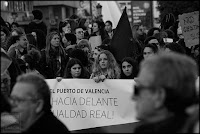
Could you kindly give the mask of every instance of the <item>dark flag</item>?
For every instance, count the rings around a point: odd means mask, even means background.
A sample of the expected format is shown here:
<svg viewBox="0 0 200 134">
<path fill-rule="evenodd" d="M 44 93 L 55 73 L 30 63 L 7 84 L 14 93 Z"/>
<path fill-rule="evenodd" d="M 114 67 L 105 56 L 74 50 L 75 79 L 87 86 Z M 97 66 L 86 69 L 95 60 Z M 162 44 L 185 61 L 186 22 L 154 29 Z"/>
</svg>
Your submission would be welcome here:
<svg viewBox="0 0 200 134">
<path fill-rule="evenodd" d="M 5 51 L 1 48 L 1 74 L 5 74 L 4 73 L 8 68 L 11 64 L 12 63 L 12 59 L 7 55 Z"/>
<path fill-rule="evenodd" d="M 126 6 L 122 14 L 117 26 L 110 45 L 111 50 L 110 50 L 113 54 L 118 62 L 119 64 L 123 58 L 126 57 L 133 57 L 134 59 L 135 54 L 134 50 L 136 50 L 134 46 L 132 32 L 130 24 L 127 13 L 126 12 Z"/>
</svg>

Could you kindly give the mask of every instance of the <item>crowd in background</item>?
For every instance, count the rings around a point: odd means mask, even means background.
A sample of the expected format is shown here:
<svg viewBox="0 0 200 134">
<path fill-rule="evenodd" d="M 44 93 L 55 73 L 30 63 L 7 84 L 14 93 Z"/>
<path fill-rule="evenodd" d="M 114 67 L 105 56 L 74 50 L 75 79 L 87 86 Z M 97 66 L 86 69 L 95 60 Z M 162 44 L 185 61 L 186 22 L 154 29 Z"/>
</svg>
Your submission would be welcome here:
<svg viewBox="0 0 200 134">
<path fill-rule="evenodd" d="M 194 66 L 194 72 L 190 72 L 190 74 L 181 76 L 179 73 L 185 73 L 188 71 L 173 74 L 170 70 L 168 75 L 180 75 L 184 80 L 180 78 L 180 82 L 184 82 L 189 79 L 196 80 L 195 75 L 199 77 L 199 72 L 195 71 L 199 66 L 199 45 L 192 46 L 191 48 L 186 47 L 183 35 L 178 21 L 174 18 L 173 14 L 168 14 L 161 20 L 161 27 L 152 27 L 146 32 L 143 25 L 139 24 L 132 25 L 133 44 L 137 46 L 137 55 L 134 57 L 124 57 L 123 61 L 117 62 L 114 56 L 110 51 L 110 44 L 115 31 L 112 27 L 112 22 L 108 20 L 104 22 L 103 20 L 80 19 L 80 22 L 76 24 L 72 23 L 72 19 L 67 19 L 60 22 L 58 27 L 53 27 L 47 28 L 46 24 L 42 21 L 43 17 L 41 12 L 38 9 L 33 11 L 34 19 L 25 29 L 15 22 L 11 24 L 7 23 L 1 23 L 1 52 L 6 53 L 12 61 L 11 65 L 8 68 L 1 79 L 1 92 L 5 98 L 10 96 L 16 93 L 19 87 L 16 87 L 19 81 L 23 81 L 28 83 L 32 80 L 37 79 L 42 79 L 71 78 L 92 79 L 96 82 L 104 81 L 106 79 L 134 79 L 139 81 L 145 79 L 143 75 L 148 75 L 148 70 L 162 68 L 177 71 L 181 70 L 178 65 L 173 67 L 173 62 L 175 62 L 187 68 L 187 65 L 181 62 L 180 57 L 176 55 L 177 53 L 182 55 L 182 57 L 187 57 L 185 62 L 192 65 L 188 69 L 192 68 L 196 63 L 196 69 Z M 171 104 L 165 104 L 168 110 L 164 109 L 160 110 L 161 106 L 160 103 L 153 105 L 158 109 L 161 114 L 168 116 L 172 115 L 169 111 L 176 113 L 178 110 L 177 123 L 174 118 L 170 118 L 169 123 L 173 131 L 177 131 L 182 126 L 172 126 L 175 124 L 183 124 L 186 116 L 182 112 L 185 108 L 185 107 L 194 103 L 191 99 L 195 97 L 194 93 L 188 91 L 188 96 L 180 96 L 180 102 L 171 106 Z M 142 125 L 137 128 L 135 132 L 149 132 L 149 129 L 159 129 L 163 131 L 167 131 L 167 128 L 161 129 L 162 125 L 154 126 Z M 89 41 L 92 36 L 100 36 L 102 44 L 92 49 L 92 45 Z M 161 52 L 172 53 L 176 53 L 174 56 L 177 61 L 161 55 L 159 59 L 150 59 Z M 157 73 L 156 77 L 165 77 L 165 80 L 169 80 L 167 74 L 163 71 L 153 72 Z M 175 84 L 171 86 L 169 81 L 169 86 L 177 88 L 184 83 Z M 157 78 L 154 82 L 161 86 L 163 83 Z M 63 126 L 59 129 L 63 132 L 69 132 Z M 36 132 L 32 126 L 27 132 Z M 40 93 L 43 99 L 48 96 L 44 93 Z M 183 88 L 188 88 L 183 86 L 181 89 L 180 93 L 185 94 Z M 145 119 L 146 113 L 142 113 L 141 119 Z M 186 103 L 185 106 L 179 107 L 180 103 Z M 167 60 L 161 64 L 157 61 L 162 60 Z M 51 114 L 44 118 L 53 118 Z M 180 109 L 172 109 L 177 106 Z M 171 64 L 171 68 L 166 67 Z M 166 126 L 166 122 L 162 124 L 166 127 Z M 156 99 L 162 99 L 165 97 L 157 98 Z M 194 61 L 189 61 L 188 57 L 192 60 Z M 152 106 L 150 102 L 148 107 Z M 42 110 L 38 108 L 38 111 L 44 111 Z M 51 124 L 48 128 L 52 128 Z M 152 130 L 152 132 L 156 132 L 156 130 Z M 175 76 L 171 79 L 176 79 Z M 55 122 L 55 119 L 50 120 Z M 11 111 L 6 109 L 5 111 Z M 164 118 L 162 115 L 160 118 Z M 33 119 L 35 117 L 29 117 Z"/>
</svg>

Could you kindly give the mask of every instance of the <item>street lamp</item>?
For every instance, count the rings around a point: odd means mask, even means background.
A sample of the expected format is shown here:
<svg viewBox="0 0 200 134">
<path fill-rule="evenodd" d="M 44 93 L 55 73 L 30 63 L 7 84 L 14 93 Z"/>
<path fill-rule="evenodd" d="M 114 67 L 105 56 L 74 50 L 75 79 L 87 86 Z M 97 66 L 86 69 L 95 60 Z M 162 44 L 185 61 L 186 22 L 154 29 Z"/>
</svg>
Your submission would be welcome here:
<svg viewBox="0 0 200 134">
<path fill-rule="evenodd" d="M 97 18 L 101 19 L 102 17 L 102 4 L 101 6 L 99 2 L 96 6 L 97 14 Z"/>
</svg>

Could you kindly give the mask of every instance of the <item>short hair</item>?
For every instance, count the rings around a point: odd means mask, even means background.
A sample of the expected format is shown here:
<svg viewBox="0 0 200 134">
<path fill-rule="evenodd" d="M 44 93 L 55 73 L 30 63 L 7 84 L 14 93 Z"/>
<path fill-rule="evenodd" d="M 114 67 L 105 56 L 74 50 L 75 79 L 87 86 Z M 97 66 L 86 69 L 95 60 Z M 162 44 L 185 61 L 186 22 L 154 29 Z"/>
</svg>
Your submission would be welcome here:
<svg viewBox="0 0 200 134">
<path fill-rule="evenodd" d="M 85 48 L 83 47 L 87 47 L 90 51 L 91 49 L 90 42 L 86 39 L 81 39 L 77 44 L 77 46 L 76 47 L 80 49 Z"/>
<path fill-rule="evenodd" d="M 185 54 L 186 53 L 184 47 L 177 43 L 173 42 L 171 43 L 166 43 L 166 46 L 165 44 L 164 48 L 168 48 L 172 51 L 178 53 Z"/>
<path fill-rule="evenodd" d="M 165 29 L 167 30 L 163 30 L 167 33 L 167 37 L 173 39 L 175 38 L 175 35 L 173 31 L 169 29 Z"/>
<path fill-rule="evenodd" d="M 39 98 L 40 96 L 42 100 L 43 98 L 44 104 L 43 109 L 46 113 L 47 112 L 51 110 L 51 102 L 50 104 L 51 95 L 49 87 L 43 76 L 39 74 L 36 74 L 32 72 L 30 73 L 26 73 L 21 75 L 17 77 L 17 81 L 15 82 L 20 83 L 28 83 L 34 85 L 35 89 Z"/>
<path fill-rule="evenodd" d="M 42 20 L 43 16 L 42 12 L 41 11 L 37 9 L 38 10 L 33 10 L 32 13 L 34 17 L 34 19 Z"/>
<path fill-rule="evenodd" d="M 147 33 L 147 37 L 152 36 L 153 36 L 154 31 L 157 30 L 160 32 L 162 30 L 160 28 L 154 27 L 150 29 L 149 30 Z"/>
<path fill-rule="evenodd" d="M 157 38 L 153 36 L 151 36 L 147 37 L 144 41 L 144 44 L 147 45 L 150 40 L 155 39 L 159 42 Z"/>
<path fill-rule="evenodd" d="M 157 53 L 158 52 L 158 48 L 156 44 L 154 43 L 150 44 L 145 45 L 142 52 L 143 52 L 146 47 L 147 47 L 151 48 L 154 53 Z"/>
<path fill-rule="evenodd" d="M 140 65 L 140 68 L 148 68 L 148 69 L 154 77 L 152 79 L 151 85 L 154 87 L 160 87 L 164 89 L 166 94 L 166 98 L 165 99 L 164 104 L 168 110 L 173 112 L 176 113 L 184 113 L 186 108 L 194 104 L 197 98 L 196 86 L 195 85 L 196 80 L 198 72 L 197 66 L 195 62 L 191 57 L 184 55 L 176 53 L 170 53 L 162 52 L 157 55 L 150 57 L 142 62 Z M 156 88 L 153 90 L 158 90 L 161 88 Z"/>
<path fill-rule="evenodd" d="M 112 22 L 109 20 L 108 20 L 104 23 L 109 23 L 112 27 Z"/>
<path fill-rule="evenodd" d="M 76 26 L 74 30 L 75 32 L 76 35 L 76 30 L 80 28 L 83 29 L 84 29 L 84 28 L 80 26 L 77 26 L 77 28 Z"/>
</svg>

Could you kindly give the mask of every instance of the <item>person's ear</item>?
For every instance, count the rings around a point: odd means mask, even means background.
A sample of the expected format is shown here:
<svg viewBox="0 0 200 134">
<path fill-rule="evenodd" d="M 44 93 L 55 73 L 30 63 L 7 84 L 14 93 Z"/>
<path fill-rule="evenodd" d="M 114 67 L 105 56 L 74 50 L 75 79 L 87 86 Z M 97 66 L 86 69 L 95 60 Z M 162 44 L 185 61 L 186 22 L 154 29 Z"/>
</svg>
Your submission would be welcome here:
<svg viewBox="0 0 200 134">
<path fill-rule="evenodd" d="M 44 106 L 44 100 L 40 99 L 37 101 L 36 113 L 40 113 L 42 110 Z"/>
<path fill-rule="evenodd" d="M 161 88 L 157 90 L 155 94 L 155 101 L 156 99 L 155 103 L 155 107 L 158 108 L 162 107 L 164 104 L 166 97 L 166 93 L 164 89 L 162 88 Z"/>
</svg>

